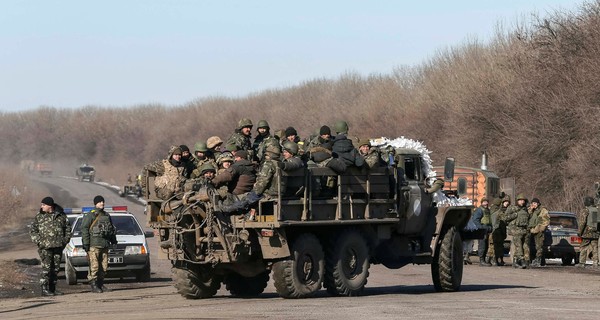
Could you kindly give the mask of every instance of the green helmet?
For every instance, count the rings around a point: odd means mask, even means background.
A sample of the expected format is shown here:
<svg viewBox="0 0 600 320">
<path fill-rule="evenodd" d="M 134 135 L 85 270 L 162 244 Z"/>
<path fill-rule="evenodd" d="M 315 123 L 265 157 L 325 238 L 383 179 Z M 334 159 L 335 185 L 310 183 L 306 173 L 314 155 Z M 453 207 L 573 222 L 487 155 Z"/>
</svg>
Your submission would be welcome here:
<svg viewBox="0 0 600 320">
<path fill-rule="evenodd" d="M 194 147 L 194 152 L 206 152 L 208 151 L 207 144 L 204 142 L 200 141 L 196 143 Z"/>
<path fill-rule="evenodd" d="M 516 199 L 519 200 L 527 200 L 527 198 L 524 193 L 520 193 L 520 195 L 519 193 Z"/>
<path fill-rule="evenodd" d="M 270 129 L 270 127 L 267 121 L 265 120 L 260 120 L 257 125 L 257 131 L 260 128 L 265 128 Z"/>
<path fill-rule="evenodd" d="M 337 133 L 347 133 L 349 128 L 348 129 L 348 125 L 346 121 L 340 121 L 342 120 L 335 122 L 334 128 Z"/>
<path fill-rule="evenodd" d="M 272 145 L 270 145 L 266 147 L 265 152 L 270 153 L 276 155 L 280 155 L 281 151 L 279 147 Z"/>
<path fill-rule="evenodd" d="M 224 152 L 216 160 L 218 165 L 222 165 L 224 161 L 225 162 L 233 162 L 234 160 L 233 155 L 229 152 Z"/>
<path fill-rule="evenodd" d="M 200 174 L 202 175 L 208 171 L 216 172 L 215 168 L 213 166 L 210 162 L 205 162 L 200 168 Z"/>
<path fill-rule="evenodd" d="M 283 149 L 287 151 L 293 155 L 297 155 L 298 151 L 298 145 L 295 143 L 291 141 L 286 140 L 283 144 Z"/>
<path fill-rule="evenodd" d="M 253 125 L 251 120 L 246 118 L 242 118 L 238 123 L 238 125 L 237 129 L 241 129 L 245 127 L 252 127 Z"/>
</svg>

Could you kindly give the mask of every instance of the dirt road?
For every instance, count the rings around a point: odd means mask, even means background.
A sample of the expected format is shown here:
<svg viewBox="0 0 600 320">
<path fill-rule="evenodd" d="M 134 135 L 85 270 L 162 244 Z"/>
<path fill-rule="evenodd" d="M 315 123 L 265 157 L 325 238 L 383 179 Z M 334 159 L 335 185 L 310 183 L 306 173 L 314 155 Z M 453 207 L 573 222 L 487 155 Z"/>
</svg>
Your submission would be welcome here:
<svg viewBox="0 0 600 320">
<path fill-rule="evenodd" d="M 30 296 L 0 300 L 0 318 L 5 319 L 60 319 L 69 318 L 98 319 L 114 318 L 125 319 L 174 319 L 207 318 L 265 319 L 393 319 L 416 318 L 438 319 L 445 318 L 478 319 L 500 318 L 513 319 L 566 319 L 580 314 L 591 319 L 600 318 L 600 271 L 560 266 L 559 262 L 551 261 L 548 267 L 526 270 L 514 269 L 510 267 L 480 267 L 476 265 L 465 266 L 462 289 L 458 293 L 436 293 L 433 287 L 429 266 L 410 266 L 397 270 L 390 270 L 378 265 L 371 267 L 371 275 L 363 296 L 350 298 L 329 297 L 324 290 L 315 298 L 300 300 L 288 300 L 278 297 L 271 282 L 263 294 L 256 298 L 247 299 L 231 298 L 223 287 L 214 298 L 205 300 L 186 300 L 177 294 L 171 283 L 169 263 L 156 259 L 156 238 L 150 240 L 152 252 L 152 281 L 145 283 L 115 279 L 108 283 L 114 292 L 99 294 L 89 293 L 87 284 L 68 286 L 62 281 L 58 286 L 67 293 L 65 296 L 49 298 Z M 127 203 L 142 222 L 144 217 L 142 207 L 122 198 L 102 187 L 65 179 L 53 179 L 48 181 L 70 192 L 73 199 L 82 199 L 89 202 L 95 194 L 103 194 L 107 200 L 107 206 Z M 16 251 L 4 246 L 0 247 L 0 261 L 18 258 L 35 258 L 37 253 L 30 244 L 29 249 L 23 248 Z M 87 205 L 82 200 L 69 205 Z"/>
</svg>

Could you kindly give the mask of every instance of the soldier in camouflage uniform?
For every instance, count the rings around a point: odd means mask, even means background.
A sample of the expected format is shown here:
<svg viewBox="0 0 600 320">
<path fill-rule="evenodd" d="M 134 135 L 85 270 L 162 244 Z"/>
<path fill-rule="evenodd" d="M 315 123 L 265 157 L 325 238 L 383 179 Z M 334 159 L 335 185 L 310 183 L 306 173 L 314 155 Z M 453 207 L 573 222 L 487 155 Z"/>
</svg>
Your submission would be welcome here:
<svg viewBox="0 0 600 320">
<path fill-rule="evenodd" d="M 228 139 L 225 144 L 229 146 L 230 145 L 236 146 L 237 150 L 243 150 L 248 151 L 249 160 L 251 160 L 253 156 L 252 153 L 251 134 L 251 130 L 253 126 L 252 121 L 246 118 L 242 118 L 238 123 L 238 125 L 235 131 Z"/>
<path fill-rule="evenodd" d="M 360 155 L 362 155 L 367 166 L 370 169 L 378 168 L 382 166 L 382 162 L 379 150 L 371 145 L 370 139 L 364 138 L 358 140 L 358 148 Z"/>
<path fill-rule="evenodd" d="M 496 265 L 501 266 L 506 265 L 503 259 L 504 253 L 504 241 L 507 237 L 507 227 L 508 223 L 516 218 L 516 214 L 511 214 L 508 210 L 511 206 L 510 196 L 507 195 L 503 197 L 500 207 L 497 209 L 492 211 L 491 217 L 493 230 L 492 235 L 494 250 L 494 254 Z"/>
<path fill-rule="evenodd" d="M 319 130 L 319 134 L 310 141 L 307 147 L 308 151 L 309 150 L 315 147 L 321 146 L 331 140 L 331 130 L 328 126 L 324 125 Z"/>
<path fill-rule="evenodd" d="M 206 143 L 202 142 L 197 142 L 195 145 L 195 168 L 189 177 L 193 179 L 202 177 L 201 168 L 206 164 L 211 165 L 216 171 L 218 167 L 216 161 L 213 157 L 213 155 Z"/>
<path fill-rule="evenodd" d="M 181 161 L 181 149 L 177 146 L 171 146 L 168 153 L 167 159 L 157 161 L 145 166 L 143 172 L 149 171 L 155 173 L 157 177 L 154 182 L 156 195 L 161 199 L 166 200 L 179 193 L 183 190 L 181 188 L 188 177 L 184 176 L 185 167 Z M 142 178 L 142 188 L 146 193 L 146 179 Z"/>
<path fill-rule="evenodd" d="M 298 146 L 296 143 L 289 141 L 285 141 L 283 144 L 283 159 L 281 163 L 280 168 L 285 171 L 291 171 L 304 167 L 304 162 L 298 156 Z"/>
<path fill-rule="evenodd" d="M 279 148 L 272 146 L 270 146 L 265 149 L 265 157 L 261 164 L 257 174 L 257 179 L 251 192 L 252 192 L 258 196 L 277 197 L 280 189 L 283 194 L 285 191 L 285 186 L 282 179 L 281 187 L 277 185 L 277 179 L 275 179 L 275 175 L 277 168 L 281 167 L 280 154 Z"/>
<path fill-rule="evenodd" d="M 207 139 L 206 143 L 208 150 L 206 155 L 207 157 L 216 161 L 217 159 L 221 154 L 221 150 L 223 143 L 223 142 L 220 137 L 216 136 L 212 136 Z"/>
<path fill-rule="evenodd" d="M 600 233 L 597 228 L 598 210 L 594 203 L 594 199 L 591 197 L 585 197 L 584 202 L 585 208 L 580 211 L 578 219 L 579 230 L 578 231 L 579 235 L 582 239 L 580 247 L 580 254 L 578 267 L 584 267 L 587 260 L 590 255 L 592 256 L 593 264 L 594 268 L 597 268 L 599 260 L 598 253 L 598 240 L 600 236 Z"/>
<path fill-rule="evenodd" d="M 544 263 L 543 246 L 545 231 L 548 226 L 550 222 L 550 217 L 548 211 L 545 207 L 541 206 L 541 201 L 537 198 L 533 198 L 529 210 L 530 217 L 529 224 L 530 232 L 535 244 L 536 252 L 536 256 L 531 265 L 533 267 L 541 267 Z"/>
<path fill-rule="evenodd" d="M 265 120 L 261 120 L 258 122 L 257 129 L 258 134 L 255 138 L 253 144 L 253 148 L 255 155 L 255 160 L 258 160 L 260 163 L 263 159 L 266 147 L 271 146 L 278 148 L 280 148 L 280 144 L 278 139 L 274 137 L 270 134 L 270 128 L 268 122 Z"/>
<path fill-rule="evenodd" d="M 89 266 L 88 279 L 91 287 L 91 291 L 95 293 L 109 292 L 111 290 L 104 286 L 104 279 L 106 271 L 108 267 L 108 257 L 109 245 L 117 245 L 116 230 L 109 215 L 104 210 L 104 198 L 98 194 L 93 200 L 95 208 L 84 216 L 81 226 L 82 241 L 84 249 L 87 253 L 89 258 Z"/>
<path fill-rule="evenodd" d="M 37 245 L 42 267 L 40 282 L 42 296 L 47 296 L 62 295 L 62 293 L 56 289 L 61 258 L 64 247 L 69 243 L 71 235 L 71 226 L 62 209 L 59 205 L 55 204 L 53 198 L 49 197 L 44 197 L 41 202 L 41 207 L 30 228 L 30 235 L 33 242 Z"/>
<path fill-rule="evenodd" d="M 509 227 L 513 238 L 512 242 L 514 246 L 513 263 L 513 268 L 520 268 L 525 269 L 529 267 L 529 249 L 530 235 L 528 225 L 529 227 L 529 214 L 527 206 L 527 198 L 522 193 L 517 196 L 517 206 L 510 207 L 507 211 L 509 216 L 515 216 L 514 220 L 510 221 Z"/>
</svg>

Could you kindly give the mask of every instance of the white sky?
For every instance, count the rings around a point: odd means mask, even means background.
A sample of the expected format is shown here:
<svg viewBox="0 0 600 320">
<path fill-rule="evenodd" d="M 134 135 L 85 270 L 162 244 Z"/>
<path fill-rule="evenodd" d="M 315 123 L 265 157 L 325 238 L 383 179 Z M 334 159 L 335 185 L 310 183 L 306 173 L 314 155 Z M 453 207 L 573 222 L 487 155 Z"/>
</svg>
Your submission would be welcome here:
<svg viewBox="0 0 600 320">
<path fill-rule="evenodd" d="M 498 23 L 511 27 L 517 21 L 527 21 L 533 12 L 543 15 L 559 10 L 577 11 L 583 0 L 564 0 L 366 1 L 350 0 L 336 1 L 184 0 L 115 0 L 93 1 L 69 0 L 3 0 L 0 4 L 0 111 L 17 111 L 37 108 L 42 105 L 64 108 L 74 108 L 88 105 L 124 107 L 148 103 L 171 105 L 183 104 L 202 97 L 221 95 L 236 97 L 266 89 L 286 87 L 319 77 L 335 78 L 346 72 L 355 72 L 366 75 L 373 73 L 389 73 L 397 66 L 418 64 L 430 58 L 437 50 L 458 45 L 470 38 L 486 41 L 492 36 Z"/>
</svg>

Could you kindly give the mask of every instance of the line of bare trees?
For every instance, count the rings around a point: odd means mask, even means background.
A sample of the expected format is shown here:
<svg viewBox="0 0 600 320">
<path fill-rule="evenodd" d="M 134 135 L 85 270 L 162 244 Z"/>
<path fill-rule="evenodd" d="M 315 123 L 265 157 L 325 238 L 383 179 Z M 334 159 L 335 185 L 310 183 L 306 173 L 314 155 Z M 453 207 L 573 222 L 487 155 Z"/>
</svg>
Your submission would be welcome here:
<svg viewBox="0 0 600 320">
<path fill-rule="evenodd" d="M 461 165 L 478 166 L 481 153 L 487 151 L 491 159 L 490 167 L 502 177 L 516 176 L 518 190 L 537 197 L 552 209 L 575 210 L 582 206 L 582 197 L 591 192 L 593 182 L 600 179 L 600 77 L 600 0 L 584 4 L 575 12 L 556 12 L 544 17 L 534 17 L 508 31 L 502 30 L 487 44 L 472 39 L 459 46 L 437 53 L 435 57 L 418 66 L 397 68 L 389 73 L 366 76 L 349 73 L 334 79 L 315 79 L 284 89 L 268 90 L 242 98 L 209 97 L 175 107 L 145 105 L 126 108 L 86 107 L 74 110 L 43 107 L 33 111 L 0 114 L 1 159 L 15 163 L 23 159 L 74 160 L 91 162 L 105 175 L 125 177 L 126 172 L 137 172 L 146 163 L 162 157 L 171 144 L 193 144 L 212 135 L 218 135 L 225 139 L 232 133 L 238 120 L 246 116 L 256 122 L 261 119 L 268 120 L 273 131 L 293 125 L 304 138 L 322 126 L 343 118 L 350 123 L 350 134 L 362 137 L 405 136 L 422 140 L 435 152 L 432 159 L 440 165 L 445 156 L 454 155 Z"/>
</svg>

